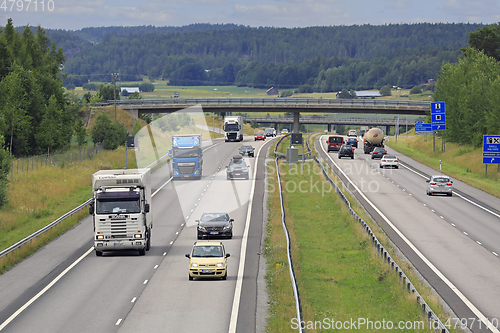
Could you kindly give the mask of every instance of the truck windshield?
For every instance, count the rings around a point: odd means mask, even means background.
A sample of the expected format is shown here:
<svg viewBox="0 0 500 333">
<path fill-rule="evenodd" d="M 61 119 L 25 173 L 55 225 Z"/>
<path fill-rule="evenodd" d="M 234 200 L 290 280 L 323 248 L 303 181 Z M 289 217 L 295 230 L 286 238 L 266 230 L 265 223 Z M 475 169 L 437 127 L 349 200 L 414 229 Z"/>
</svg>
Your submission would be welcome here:
<svg viewBox="0 0 500 333">
<path fill-rule="evenodd" d="M 239 127 L 237 123 L 233 123 L 235 124 L 225 124 L 224 129 L 226 132 L 231 131 L 238 131 L 239 129 Z"/>
<path fill-rule="evenodd" d="M 101 192 L 103 193 L 98 193 L 96 203 L 96 214 L 108 214 L 113 213 L 117 214 L 130 213 L 141 213 L 140 196 L 138 192 Z"/>
<path fill-rule="evenodd" d="M 196 147 L 197 148 L 173 148 L 173 157 L 178 158 L 188 158 L 199 157 L 200 155 L 200 148 Z"/>
</svg>

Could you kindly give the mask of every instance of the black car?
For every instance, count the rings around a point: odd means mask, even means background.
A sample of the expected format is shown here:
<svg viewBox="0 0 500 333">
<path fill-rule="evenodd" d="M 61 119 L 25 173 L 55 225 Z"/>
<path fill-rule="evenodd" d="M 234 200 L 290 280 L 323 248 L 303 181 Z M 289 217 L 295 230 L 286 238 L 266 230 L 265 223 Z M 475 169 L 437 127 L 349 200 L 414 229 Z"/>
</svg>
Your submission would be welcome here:
<svg viewBox="0 0 500 333">
<path fill-rule="evenodd" d="M 345 144 L 341 146 L 341 147 L 338 154 L 338 158 L 340 159 L 343 157 L 349 157 L 352 159 L 354 159 L 354 148 L 350 145 Z"/>
<path fill-rule="evenodd" d="M 197 239 L 201 239 L 205 237 L 211 238 L 219 237 L 223 237 L 232 238 L 233 234 L 233 221 L 226 212 L 218 211 L 211 212 L 207 212 L 203 213 L 200 219 L 195 221 L 198 223 L 197 228 Z"/>
<path fill-rule="evenodd" d="M 240 178 L 249 179 L 249 167 L 243 159 L 241 154 L 237 154 L 235 155 L 234 155 L 228 166 L 226 166 L 227 179 L 229 180 L 235 178 Z"/>
<path fill-rule="evenodd" d="M 388 153 L 387 152 L 385 149 L 386 148 L 379 147 L 375 147 L 373 151 L 372 152 L 371 159 L 380 158 L 381 158 Z"/>
<path fill-rule="evenodd" d="M 249 145 L 242 145 L 239 150 L 239 155 L 240 153 L 243 157 L 246 153 L 249 157 L 254 157 L 254 150 L 255 150 L 253 146 Z"/>
</svg>

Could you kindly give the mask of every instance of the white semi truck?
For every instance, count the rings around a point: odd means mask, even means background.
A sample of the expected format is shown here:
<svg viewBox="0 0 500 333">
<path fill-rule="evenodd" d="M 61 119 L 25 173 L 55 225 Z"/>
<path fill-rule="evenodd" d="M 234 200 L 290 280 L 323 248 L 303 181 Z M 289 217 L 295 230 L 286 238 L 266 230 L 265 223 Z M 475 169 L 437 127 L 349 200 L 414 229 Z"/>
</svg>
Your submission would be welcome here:
<svg viewBox="0 0 500 333">
<path fill-rule="evenodd" d="M 153 216 L 151 208 L 151 174 L 149 169 L 127 169 L 123 170 L 101 170 L 93 174 L 92 179 L 93 195 L 89 210 L 93 218 L 94 240 L 94 248 L 97 256 L 102 256 L 103 252 L 123 250 L 138 250 L 140 255 L 144 255 L 150 248 L 151 242 L 151 230 L 153 226 Z"/>
<path fill-rule="evenodd" d="M 223 128 L 225 132 L 225 142 L 234 141 L 243 141 L 243 118 L 240 116 L 226 116 L 224 119 L 224 128 Z"/>
</svg>

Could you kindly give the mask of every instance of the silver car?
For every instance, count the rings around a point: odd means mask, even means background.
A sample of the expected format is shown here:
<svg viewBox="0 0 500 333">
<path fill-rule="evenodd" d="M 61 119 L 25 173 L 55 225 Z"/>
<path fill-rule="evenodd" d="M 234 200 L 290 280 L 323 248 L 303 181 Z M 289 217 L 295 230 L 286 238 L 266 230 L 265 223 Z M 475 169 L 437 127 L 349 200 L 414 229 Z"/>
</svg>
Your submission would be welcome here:
<svg viewBox="0 0 500 333">
<path fill-rule="evenodd" d="M 451 184 L 453 183 L 448 176 L 444 175 L 434 175 L 428 180 L 427 181 L 427 189 L 426 191 L 427 195 L 433 195 L 436 193 L 440 193 L 445 194 L 449 196 L 452 196 L 453 185 Z"/>
</svg>

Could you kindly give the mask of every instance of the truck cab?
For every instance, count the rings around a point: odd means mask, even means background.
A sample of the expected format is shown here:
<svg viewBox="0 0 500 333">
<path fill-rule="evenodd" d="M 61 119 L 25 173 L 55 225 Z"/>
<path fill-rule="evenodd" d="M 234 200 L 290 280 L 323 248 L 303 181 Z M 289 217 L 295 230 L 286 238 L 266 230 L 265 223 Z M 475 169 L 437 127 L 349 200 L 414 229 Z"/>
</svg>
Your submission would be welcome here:
<svg viewBox="0 0 500 333">
<path fill-rule="evenodd" d="M 172 137 L 172 148 L 170 151 L 170 155 L 172 158 L 172 167 L 173 173 L 172 175 L 173 179 L 190 178 L 201 179 L 203 166 L 203 155 L 201 147 L 201 135 L 180 135 Z"/>
</svg>

